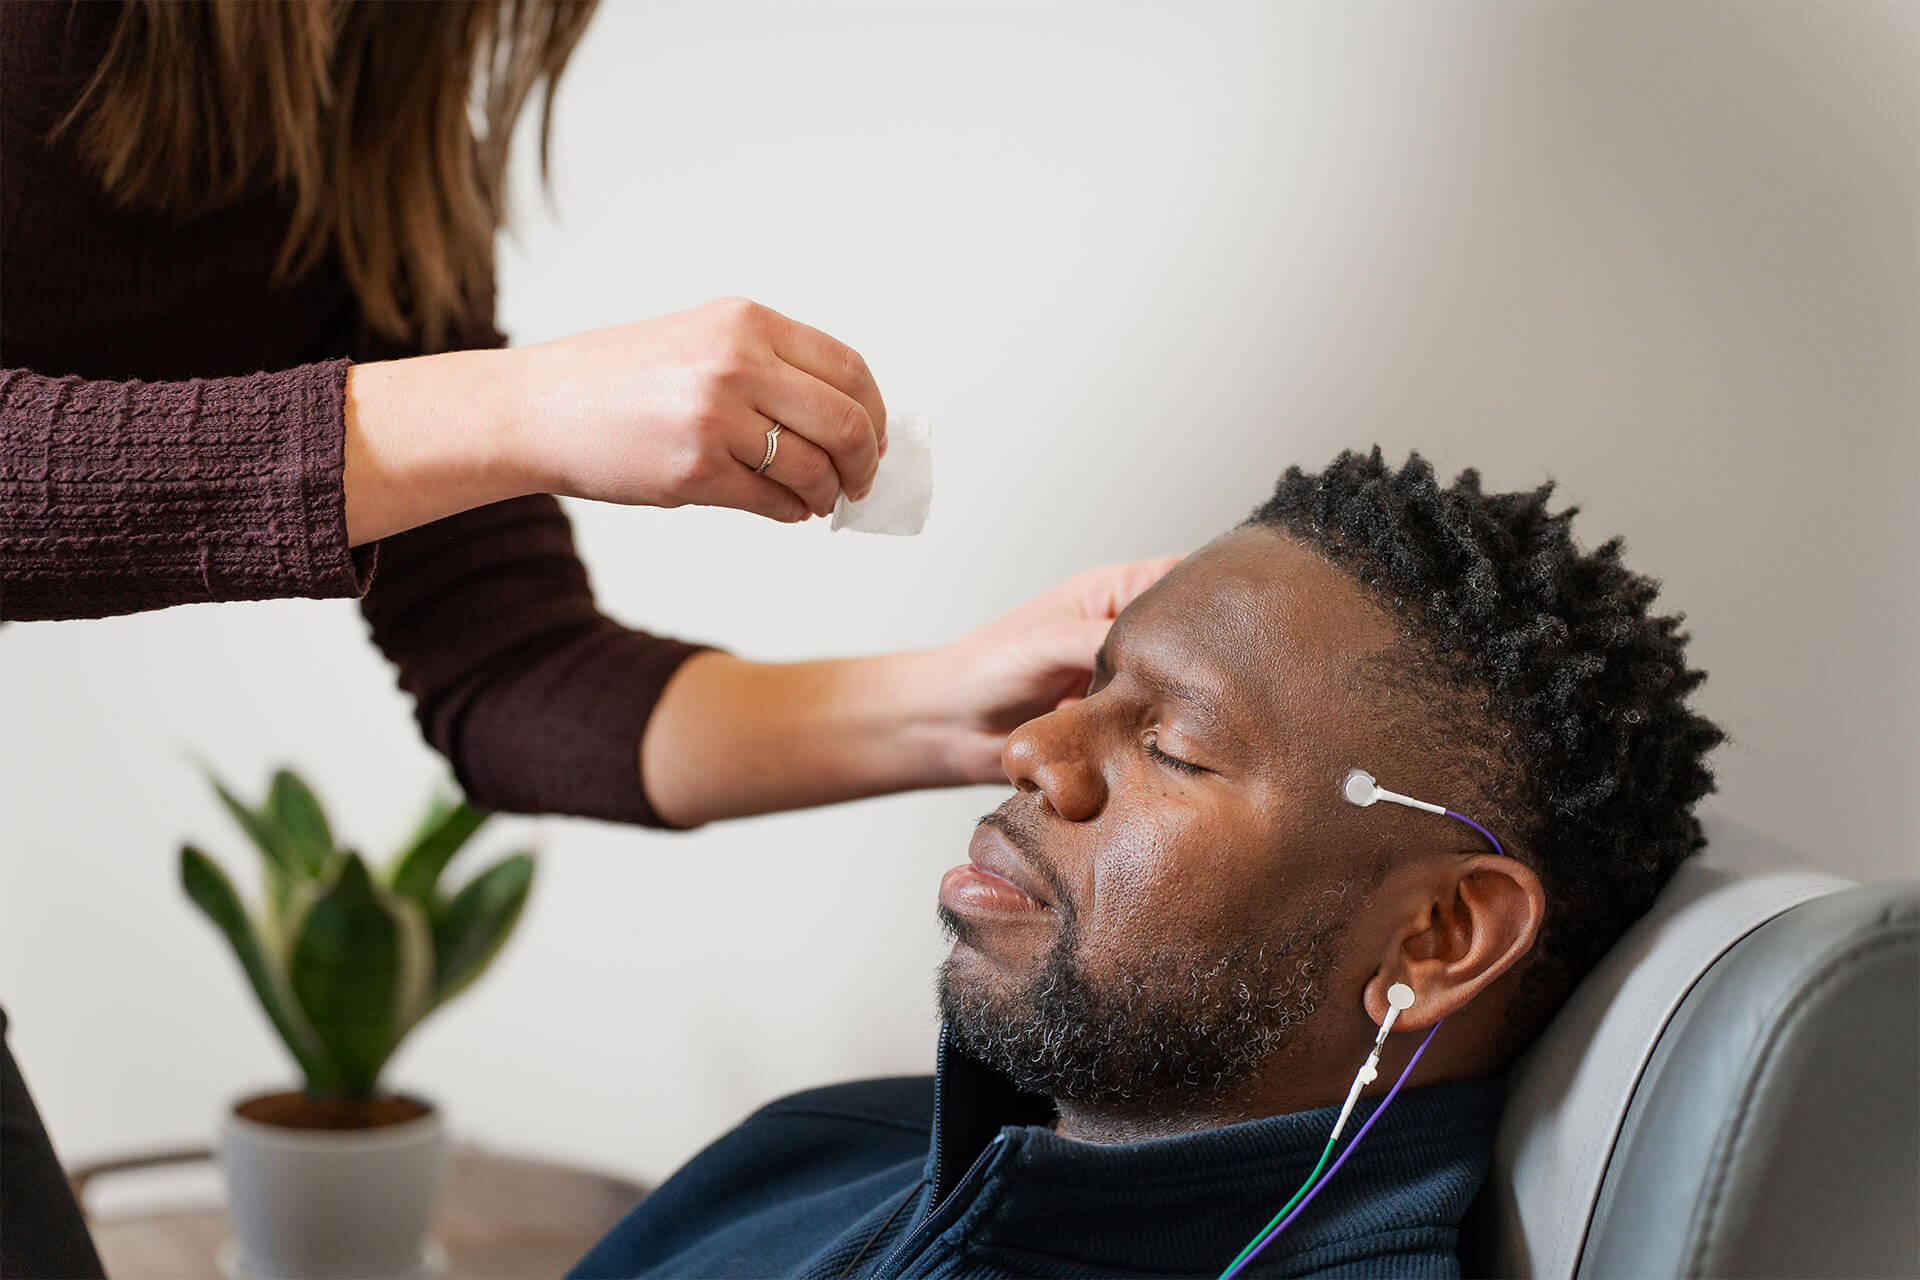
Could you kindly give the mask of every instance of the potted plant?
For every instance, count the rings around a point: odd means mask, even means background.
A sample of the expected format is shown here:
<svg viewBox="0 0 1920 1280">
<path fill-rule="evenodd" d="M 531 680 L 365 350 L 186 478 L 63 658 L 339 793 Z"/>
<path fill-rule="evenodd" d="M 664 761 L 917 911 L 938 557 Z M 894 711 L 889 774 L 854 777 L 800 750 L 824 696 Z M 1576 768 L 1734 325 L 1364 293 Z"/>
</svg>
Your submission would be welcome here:
<svg viewBox="0 0 1920 1280">
<path fill-rule="evenodd" d="M 439 884 L 446 864 L 487 819 L 485 810 L 436 797 L 415 833 L 378 874 L 356 852 L 336 846 L 328 819 L 310 787 L 284 768 L 273 776 L 264 805 L 249 808 L 215 779 L 221 802 L 260 852 L 265 902 L 250 913 L 217 863 L 191 844 L 180 849 L 181 877 L 186 892 L 228 940 L 263 1009 L 305 1077 L 303 1089 L 248 1095 L 223 1115 L 220 1146 L 239 1254 L 225 1270 L 264 1277 L 392 1277 L 428 1274 L 437 1269 L 425 1231 L 444 1163 L 446 1137 L 440 1112 L 428 1101 L 380 1090 L 380 1071 L 410 1029 L 479 976 L 503 944 L 525 904 L 534 870 L 530 853 L 513 853 L 449 894 Z"/>
</svg>

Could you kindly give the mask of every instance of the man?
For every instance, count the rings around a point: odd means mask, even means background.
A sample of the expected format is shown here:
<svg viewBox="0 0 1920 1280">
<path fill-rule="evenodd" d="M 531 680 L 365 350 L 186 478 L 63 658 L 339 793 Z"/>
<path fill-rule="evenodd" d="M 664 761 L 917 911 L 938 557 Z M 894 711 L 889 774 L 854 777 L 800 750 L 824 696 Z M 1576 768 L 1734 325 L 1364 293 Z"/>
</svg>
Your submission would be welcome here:
<svg viewBox="0 0 1920 1280">
<path fill-rule="evenodd" d="M 1617 540 L 1585 553 L 1570 541 L 1570 512 L 1548 512 L 1549 492 L 1485 495 L 1471 470 L 1445 490 L 1418 454 L 1395 470 L 1374 449 L 1310 476 L 1291 468 L 1249 522 L 1183 561 L 1115 621 L 1087 696 L 1016 730 L 1002 757 L 1016 793 L 978 826 L 965 865 L 942 880 L 939 913 L 956 942 L 939 978 L 943 1029 L 936 1075 L 817 1089 L 770 1105 L 701 1154 L 643 1203 L 577 1266 L 576 1275 L 992 1276 L 1219 1275 L 1310 1174 L 1399 982 L 1415 994 L 1389 1035 L 1372 1097 L 1382 1096 L 1435 1024 L 1445 1019 L 1392 1107 L 1301 1217 L 1252 1261 L 1248 1274 L 1457 1275 L 1455 1226 L 1486 1172 L 1499 1101 L 1498 1073 L 1702 840 L 1690 808 L 1713 787 L 1703 760 L 1722 734 L 1684 704 L 1704 676 L 1687 668 L 1678 618 L 1649 615 L 1657 584 L 1622 567 Z M 1445 815 L 1346 801 L 1341 782 L 1359 767 L 1390 788 L 1470 817 L 1500 844 Z"/>
</svg>

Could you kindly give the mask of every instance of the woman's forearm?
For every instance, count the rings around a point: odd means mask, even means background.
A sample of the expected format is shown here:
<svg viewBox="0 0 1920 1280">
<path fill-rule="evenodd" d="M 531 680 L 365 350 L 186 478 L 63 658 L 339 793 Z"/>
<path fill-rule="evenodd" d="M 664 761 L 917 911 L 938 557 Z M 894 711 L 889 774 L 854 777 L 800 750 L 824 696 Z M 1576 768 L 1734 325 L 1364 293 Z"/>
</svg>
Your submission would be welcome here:
<svg viewBox="0 0 1920 1280">
<path fill-rule="evenodd" d="M 794 663 L 758 663 L 711 651 L 687 660 L 667 685 L 644 733 L 640 763 L 645 793 L 664 820 L 680 826 L 972 780 L 984 767 L 977 739 L 956 728 L 941 700 L 941 684 L 932 655 L 915 653 Z"/>
<path fill-rule="evenodd" d="M 349 545 L 360 546 L 461 512 L 533 492 L 511 446 L 510 377 L 504 352 L 480 349 L 358 365 L 348 370 L 345 400 L 345 520 Z"/>
</svg>

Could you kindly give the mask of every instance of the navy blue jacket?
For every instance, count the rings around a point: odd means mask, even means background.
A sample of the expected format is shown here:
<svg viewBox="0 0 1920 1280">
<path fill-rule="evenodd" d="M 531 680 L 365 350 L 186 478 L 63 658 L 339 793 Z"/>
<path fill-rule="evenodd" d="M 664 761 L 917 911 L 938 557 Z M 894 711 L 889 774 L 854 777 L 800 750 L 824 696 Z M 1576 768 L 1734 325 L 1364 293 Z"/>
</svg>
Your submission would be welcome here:
<svg viewBox="0 0 1920 1280">
<path fill-rule="evenodd" d="M 1054 1107 L 952 1048 L 943 1033 L 936 1076 L 874 1080 L 813 1090 L 768 1105 L 697 1156 L 638 1206 L 573 1269 L 574 1277 L 1013 1277 L 1217 1276 L 1308 1176 L 1337 1114 L 1336 1108 L 1266 1118 L 1170 1138 L 1101 1146 L 1053 1134 Z M 1497 1080 L 1470 1080 L 1405 1090 L 1324 1191 L 1243 1275 L 1457 1277 L 1456 1225 L 1486 1173 L 1501 1094 Z M 1346 1132 L 1356 1132 L 1370 1109 L 1363 1102 Z"/>
</svg>

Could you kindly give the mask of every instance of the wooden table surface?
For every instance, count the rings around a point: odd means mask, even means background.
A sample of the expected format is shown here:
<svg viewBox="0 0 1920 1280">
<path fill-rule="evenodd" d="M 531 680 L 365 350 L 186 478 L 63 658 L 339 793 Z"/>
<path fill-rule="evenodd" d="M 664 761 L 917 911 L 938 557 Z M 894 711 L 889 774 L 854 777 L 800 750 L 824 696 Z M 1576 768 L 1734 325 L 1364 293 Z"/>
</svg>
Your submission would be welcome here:
<svg viewBox="0 0 1920 1280">
<path fill-rule="evenodd" d="M 560 1276 L 646 1193 L 642 1187 L 624 1179 L 546 1162 L 502 1155 L 469 1145 L 454 1145 L 429 1234 L 447 1251 L 447 1280 L 526 1280 Z M 89 1225 L 109 1277 L 115 1280 L 218 1280 L 215 1252 L 233 1233 L 223 1206 L 91 1220 Z"/>
</svg>

